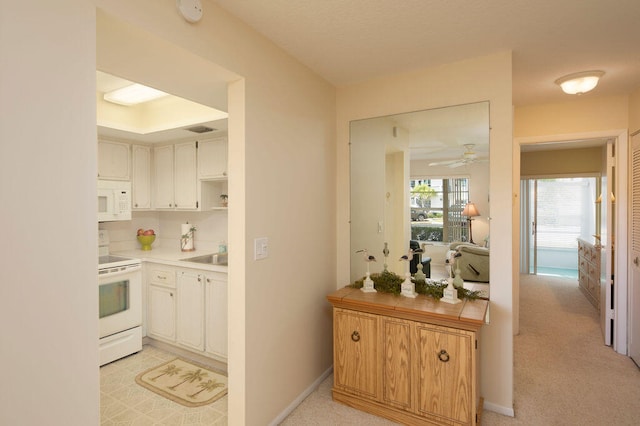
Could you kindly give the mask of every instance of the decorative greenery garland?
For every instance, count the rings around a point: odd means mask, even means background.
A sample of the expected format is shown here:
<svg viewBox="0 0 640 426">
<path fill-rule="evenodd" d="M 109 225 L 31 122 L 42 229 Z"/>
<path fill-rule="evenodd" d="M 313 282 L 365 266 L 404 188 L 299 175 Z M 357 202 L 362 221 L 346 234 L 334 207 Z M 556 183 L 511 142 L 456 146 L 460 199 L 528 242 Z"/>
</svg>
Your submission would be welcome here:
<svg viewBox="0 0 640 426">
<path fill-rule="evenodd" d="M 377 291 L 385 293 L 390 293 L 398 295 L 401 293 L 401 285 L 404 280 L 404 278 L 390 271 L 384 271 L 380 273 L 374 273 L 369 276 L 374 283 L 374 287 Z M 414 277 L 412 280 L 415 284 L 415 291 L 419 294 L 425 295 L 440 300 L 443 296 L 444 289 L 449 285 L 445 280 L 438 281 L 429 279 L 416 281 Z M 480 291 L 473 291 L 463 288 L 458 288 L 458 298 L 463 299 L 474 300 L 480 298 Z M 364 277 L 356 281 L 347 287 L 358 288 L 362 288 L 364 284 Z"/>
</svg>

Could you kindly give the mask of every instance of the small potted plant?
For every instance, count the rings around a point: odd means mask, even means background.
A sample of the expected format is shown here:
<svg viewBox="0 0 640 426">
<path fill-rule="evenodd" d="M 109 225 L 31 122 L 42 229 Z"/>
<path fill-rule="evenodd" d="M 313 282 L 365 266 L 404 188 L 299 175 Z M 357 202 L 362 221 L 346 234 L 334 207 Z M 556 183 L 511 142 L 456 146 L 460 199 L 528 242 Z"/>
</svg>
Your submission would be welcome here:
<svg viewBox="0 0 640 426">
<path fill-rule="evenodd" d="M 228 195 L 226 194 L 221 194 L 220 197 L 222 206 L 225 207 L 229 206 L 228 205 Z"/>
</svg>

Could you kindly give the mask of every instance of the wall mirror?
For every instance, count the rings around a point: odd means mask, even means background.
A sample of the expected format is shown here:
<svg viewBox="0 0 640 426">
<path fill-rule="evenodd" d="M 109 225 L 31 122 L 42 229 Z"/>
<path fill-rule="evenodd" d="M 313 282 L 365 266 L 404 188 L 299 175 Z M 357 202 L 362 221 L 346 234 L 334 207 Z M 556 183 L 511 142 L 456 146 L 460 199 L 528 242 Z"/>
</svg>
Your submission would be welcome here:
<svg viewBox="0 0 640 426">
<path fill-rule="evenodd" d="M 350 123 L 350 198 L 351 282 L 363 277 L 368 269 L 359 250 L 365 250 L 376 258 L 376 262 L 370 264 L 371 273 L 382 271 L 386 262 L 388 270 L 403 275 L 407 264 L 398 260 L 408 252 L 412 240 L 425 250 L 423 258 L 431 258 L 429 276 L 434 279 L 446 278 L 446 257 L 452 242 L 473 242 L 478 246 L 489 247 L 489 101 L 358 120 Z M 481 277 L 479 282 L 488 290 L 488 280 Z M 486 259 L 475 259 L 477 268 L 478 262 L 489 261 L 487 252 Z M 389 251 L 387 259 L 383 253 L 385 244 Z M 469 211 L 469 203 L 473 203 L 475 210 Z"/>
</svg>

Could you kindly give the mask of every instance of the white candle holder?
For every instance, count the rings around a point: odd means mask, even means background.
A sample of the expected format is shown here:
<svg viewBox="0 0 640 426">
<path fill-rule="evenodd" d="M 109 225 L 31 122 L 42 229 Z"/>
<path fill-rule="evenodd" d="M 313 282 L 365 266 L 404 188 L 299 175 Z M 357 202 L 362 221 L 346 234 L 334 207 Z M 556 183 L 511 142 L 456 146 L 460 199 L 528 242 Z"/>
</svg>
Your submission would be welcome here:
<svg viewBox="0 0 640 426">
<path fill-rule="evenodd" d="M 415 284 L 411 280 L 410 267 L 411 251 L 406 262 L 406 266 L 405 279 L 401 285 L 401 295 L 405 297 L 414 298 L 418 297 L 415 291 Z"/>
<path fill-rule="evenodd" d="M 453 282 L 453 278 L 450 277 L 447 279 L 448 283 L 447 289 L 446 287 L 443 292 L 443 296 L 440 300 L 445 303 L 454 304 L 460 303 L 462 301 L 458 297 L 458 290 L 454 287 Z"/>
</svg>

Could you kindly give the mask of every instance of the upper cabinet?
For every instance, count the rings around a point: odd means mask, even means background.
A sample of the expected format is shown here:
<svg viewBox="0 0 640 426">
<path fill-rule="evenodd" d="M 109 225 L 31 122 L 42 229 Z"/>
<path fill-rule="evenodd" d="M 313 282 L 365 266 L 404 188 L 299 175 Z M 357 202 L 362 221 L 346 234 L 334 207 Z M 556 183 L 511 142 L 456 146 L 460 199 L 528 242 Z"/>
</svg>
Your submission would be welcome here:
<svg viewBox="0 0 640 426">
<path fill-rule="evenodd" d="M 228 177 L 227 157 L 227 142 L 226 138 L 215 138 L 217 139 L 203 140 L 198 142 L 198 179 L 223 179 Z"/>
<path fill-rule="evenodd" d="M 100 140 L 98 164 L 99 178 L 113 180 L 130 180 L 132 184 L 132 210 L 192 210 L 196 211 L 227 210 L 228 173 L 227 162 L 227 137 L 220 137 L 205 140 L 161 145 L 146 145 Z"/>
<path fill-rule="evenodd" d="M 98 178 L 110 180 L 130 180 L 130 171 L 131 167 L 130 152 L 130 145 L 126 143 L 116 142 L 104 140 L 98 140 Z"/>
<path fill-rule="evenodd" d="M 154 207 L 158 209 L 169 209 L 192 210 L 198 210 L 197 155 L 196 142 L 187 142 L 174 145 L 155 147 L 153 151 L 154 157 Z"/>
<path fill-rule="evenodd" d="M 132 208 L 135 210 L 145 210 L 151 208 L 151 148 L 147 146 L 137 145 L 132 145 Z"/>
</svg>

